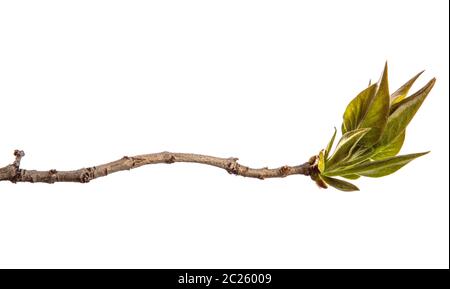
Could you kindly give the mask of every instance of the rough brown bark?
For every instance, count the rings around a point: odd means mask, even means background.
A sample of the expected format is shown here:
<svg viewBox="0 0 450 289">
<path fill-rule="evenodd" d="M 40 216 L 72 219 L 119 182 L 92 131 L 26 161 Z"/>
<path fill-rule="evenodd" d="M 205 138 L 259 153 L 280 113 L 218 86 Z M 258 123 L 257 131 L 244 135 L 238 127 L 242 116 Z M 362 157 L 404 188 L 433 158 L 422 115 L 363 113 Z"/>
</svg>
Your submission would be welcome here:
<svg viewBox="0 0 450 289">
<path fill-rule="evenodd" d="M 25 153 L 19 149 L 14 152 L 15 159 L 13 163 L 1 168 L 0 169 L 0 181 L 10 181 L 14 183 L 21 182 L 42 182 L 46 183 L 65 182 L 73 182 L 86 183 L 94 179 L 105 176 L 120 171 L 133 169 L 145 165 L 163 163 L 169 164 L 177 162 L 184 162 L 204 164 L 221 168 L 232 174 L 259 179 L 285 177 L 291 175 L 299 174 L 308 176 L 313 175 L 316 169 L 316 158 L 312 157 L 309 162 L 295 166 L 284 166 L 277 168 L 270 169 L 266 167 L 257 169 L 244 166 L 238 163 L 236 158 L 222 158 L 198 154 L 180 153 L 164 152 L 134 156 L 130 157 L 126 156 L 122 158 L 112 162 L 96 166 L 83 168 L 77 170 L 67 171 L 58 171 L 54 169 L 46 171 L 30 170 L 20 169 L 20 162 Z"/>
</svg>

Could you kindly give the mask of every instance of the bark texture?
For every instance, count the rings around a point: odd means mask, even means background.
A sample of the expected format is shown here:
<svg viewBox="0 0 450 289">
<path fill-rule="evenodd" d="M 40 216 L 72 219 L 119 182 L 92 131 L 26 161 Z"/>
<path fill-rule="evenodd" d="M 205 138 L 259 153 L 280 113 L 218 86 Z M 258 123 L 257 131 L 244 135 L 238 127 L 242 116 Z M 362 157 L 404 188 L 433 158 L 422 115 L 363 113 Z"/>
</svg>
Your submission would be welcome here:
<svg viewBox="0 0 450 289">
<path fill-rule="evenodd" d="M 25 153 L 20 150 L 14 150 L 15 159 L 13 163 L 1 168 L 0 169 L 0 181 L 10 181 L 14 183 L 21 182 L 41 182 L 45 183 L 66 182 L 71 182 L 86 183 L 96 178 L 103 177 L 116 172 L 133 169 L 144 165 L 164 163 L 168 164 L 180 162 L 198 163 L 217 167 L 225 170 L 231 174 L 260 179 L 284 177 L 297 174 L 309 176 L 314 176 L 317 170 L 317 160 L 316 156 L 312 157 L 309 161 L 303 164 L 295 166 L 282 166 L 278 168 L 252 168 L 239 164 L 237 158 L 221 158 L 212 156 L 196 154 L 164 152 L 132 156 L 125 156 L 118 160 L 97 166 L 89 167 L 68 171 L 59 171 L 54 169 L 46 171 L 28 170 L 20 168 L 20 162 Z"/>
</svg>

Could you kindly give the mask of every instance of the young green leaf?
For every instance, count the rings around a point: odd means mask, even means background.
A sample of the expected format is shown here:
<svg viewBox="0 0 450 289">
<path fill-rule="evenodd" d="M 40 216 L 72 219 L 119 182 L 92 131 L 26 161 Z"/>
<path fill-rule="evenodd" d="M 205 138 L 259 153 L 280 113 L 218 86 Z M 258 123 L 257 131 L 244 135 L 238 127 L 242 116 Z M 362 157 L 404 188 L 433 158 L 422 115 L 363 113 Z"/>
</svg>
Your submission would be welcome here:
<svg viewBox="0 0 450 289">
<path fill-rule="evenodd" d="M 435 78 L 433 78 L 421 89 L 415 93 L 411 96 L 397 103 L 396 108 L 393 112 L 389 117 L 387 122 L 385 131 L 379 143 L 379 146 L 387 146 L 403 132 L 416 113 L 427 96 L 434 85 L 435 81 Z"/>
<path fill-rule="evenodd" d="M 338 179 L 325 176 L 321 175 L 320 177 L 329 185 L 339 190 L 344 191 L 359 191 L 359 188 L 352 184 L 348 182 Z"/>
<path fill-rule="evenodd" d="M 373 97 L 369 106 L 366 113 L 361 122 L 358 126 L 358 128 L 372 128 L 370 132 L 367 133 L 361 141 L 362 146 L 369 147 L 376 143 L 381 137 L 386 125 L 387 120 L 389 115 L 390 103 L 390 98 L 388 80 L 388 68 L 386 62 L 384 70 L 380 78 L 376 93 Z"/>
<path fill-rule="evenodd" d="M 376 92 L 377 88 L 377 84 L 373 84 L 368 87 L 358 94 L 348 105 L 344 113 L 343 117 L 342 130 L 342 135 L 349 131 L 356 130 L 366 114 L 374 96 Z"/>
<path fill-rule="evenodd" d="M 325 170 L 325 163 L 324 150 L 321 150 L 319 154 L 318 167 L 318 168 L 320 172 L 324 172 Z"/>
<path fill-rule="evenodd" d="M 347 175 L 352 174 L 356 174 L 368 177 L 380 177 L 388 175 L 396 171 L 414 159 L 424 155 L 429 152 L 423 152 L 425 153 L 420 153 L 397 156 L 381 160 L 375 161 L 366 162 L 352 166 L 333 171 L 329 171 L 325 173 L 328 176 Z"/>
<path fill-rule="evenodd" d="M 336 136 L 337 130 L 335 126 L 334 129 L 334 133 L 325 150 L 324 159 L 327 160 L 328 158 L 329 153 L 331 150 Z"/>
<path fill-rule="evenodd" d="M 382 146 L 377 146 L 374 153 L 371 158 L 374 160 L 378 160 L 388 158 L 397 155 L 400 151 L 404 143 L 406 130 L 404 130 L 400 135 L 395 138 L 392 142 L 386 145 Z"/>
<path fill-rule="evenodd" d="M 356 145 L 371 129 L 369 128 L 361 128 L 363 129 L 358 129 L 347 132 L 342 136 L 333 154 L 327 162 L 327 167 L 332 167 L 342 160 L 349 156 Z"/>
<path fill-rule="evenodd" d="M 391 105 L 395 104 L 399 102 L 404 99 L 407 95 L 410 89 L 414 83 L 417 79 L 424 71 L 421 71 L 412 78 L 407 82 L 391 95 Z"/>
</svg>

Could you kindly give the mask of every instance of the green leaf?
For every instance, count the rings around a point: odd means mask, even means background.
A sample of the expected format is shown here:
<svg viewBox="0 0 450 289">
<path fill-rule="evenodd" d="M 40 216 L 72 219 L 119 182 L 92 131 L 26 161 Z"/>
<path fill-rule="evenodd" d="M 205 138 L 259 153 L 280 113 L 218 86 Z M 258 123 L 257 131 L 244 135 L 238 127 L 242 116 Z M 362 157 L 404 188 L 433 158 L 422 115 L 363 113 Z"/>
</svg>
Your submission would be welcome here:
<svg viewBox="0 0 450 289">
<path fill-rule="evenodd" d="M 337 170 L 325 172 L 327 176 L 347 175 L 352 174 L 356 174 L 369 177 L 380 177 L 385 176 L 391 174 L 399 169 L 414 159 L 424 155 L 429 152 L 422 152 L 424 153 L 409 154 L 407 155 L 397 156 L 381 160 L 375 161 L 366 162 Z"/>
<path fill-rule="evenodd" d="M 342 130 L 342 134 L 345 134 L 346 132 L 354 130 L 358 128 L 361 122 L 366 114 L 377 89 L 377 84 L 373 84 L 368 87 L 358 94 L 348 105 L 344 113 L 343 117 Z"/>
<path fill-rule="evenodd" d="M 334 133 L 325 150 L 325 152 L 324 159 L 327 160 L 328 158 L 329 153 L 331 150 L 336 136 L 337 130 L 335 126 L 334 128 Z"/>
<path fill-rule="evenodd" d="M 390 116 L 387 122 L 385 131 L 379 143 L 379 146 L 387 146 L 398 136 L 405 130 L 407 126 L 414 116 L 433 87 L 435 82 L 435 78 L 433 78 L 421 89 L 409 97 L 397 103 L 396 108 Z"/>
<path fill-rule="evenodd" d="M 351 155 L 352 152 L 359 140 L 367 134 L 371 129 L 369 128 L 364 128 L 362 129 L 358 129 L 347 132 L 342 136 L 333 154 L 327 162 L 327 166 L 332 167 L 342 160 Z"/>
<path fill-rule="evenodd" d="M 400 151 L 403 145 L 405 138 L 405 134 L 406 130 L 404 130 L 401 134 L 394 139 L 391 143 L 384 146 L 378 146 L 375 151 L 375 152 L 372 157 L 373 160 L 378 160 L 388 158 L 397 155 Z"/>
<path fill-rule="evenodd" d="M 352 184 L 348 182 L 338 179 L 325 176 L 321 175 L 320 177 L 329 185 L 339 190 L 344 191 L 359 191 L 359 188 Z"/>
<path fill-rule="evenodd" d="M 388 68 L 386 62 L 384 70 L 378 83 L 377 91 L 376 92 L 370 103 L 366 113 L 360 124 L 359 123 L 358 128 L 372 128 L 372 130 L 365 135 L 361 142 L 362 146 L 369 147 L 376 143 L 381 137 L 385 128 L 389 114 L 390 106 L 390 100 L 388 80 Z"/>
<path fill-rule="evenodd" d="M 319 154 L 318 168 L 320 172 L 324 172 L 325 170 L 325 165 L 324 150 L 321 150 Z"/>
<path fill-rule="evenodd" d="M 412 78 L 407 82 L 391 95 L 390 100 L 391 98 L 391 105 L 395 104 L 399 102 L 404 99 L 407 95 L 410 89 L 414 83 L 417 79 L 424 71 L 421 71 Z"/>
</svg>

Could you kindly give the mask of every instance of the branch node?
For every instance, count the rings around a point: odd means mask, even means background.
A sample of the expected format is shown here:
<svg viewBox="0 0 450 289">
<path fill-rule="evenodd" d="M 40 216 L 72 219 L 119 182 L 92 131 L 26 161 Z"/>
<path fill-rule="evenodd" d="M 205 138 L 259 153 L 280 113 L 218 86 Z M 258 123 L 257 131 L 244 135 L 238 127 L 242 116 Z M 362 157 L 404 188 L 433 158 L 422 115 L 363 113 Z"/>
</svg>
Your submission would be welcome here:
<svg viewBox="0 0 450 289">
<path fill-rule="evenodd" d="M 285 165 L 286 166 L 282 166 L 279 170 L 282 176 L 285 177 L 289 174 L 290 170 L 291 170 L 290 167 Z"/>
<path fill-rule="evenodd" d="M 167 155 L 169 156 L 165 158 L 165 163 L 169 164 L 174 163 L 176 159 L 174 155 Z"/>
<path fill-rule="evenodd" d="M 51 169 L 50 171 L 49 169 L 48 175 L 49 173 L 49 178 L 48 183 L 52 184 L 53 183 L 54 183 L 56 178 L 57 170 L 53 169 Z"/>
<path fill-rule="evenodd" d="M 10 181 L 15 184 L 20 180 L 24 170 L 22 170 L 18 168 L 16 168 L 16 170 L 15 174 L 11 177 Z"/>
<path fill-rule="evenodd" d="M 83 173 L 80 176 L 80 182 L 83 183 L 87 183 L 91 180 L 95 178 L 94 172 L 95 174 L 96 167 L 88 167 L 90 168 L 85 168 Z"/>
<path fill-rule="evenodd" d="M 239 164 L 237 162 L 238 158 L 228 158 L 228 163 L 227 161 L 226 169 L 229 174 L 233 174 L 238 175 L 239 171 Z"/>
</svg>

